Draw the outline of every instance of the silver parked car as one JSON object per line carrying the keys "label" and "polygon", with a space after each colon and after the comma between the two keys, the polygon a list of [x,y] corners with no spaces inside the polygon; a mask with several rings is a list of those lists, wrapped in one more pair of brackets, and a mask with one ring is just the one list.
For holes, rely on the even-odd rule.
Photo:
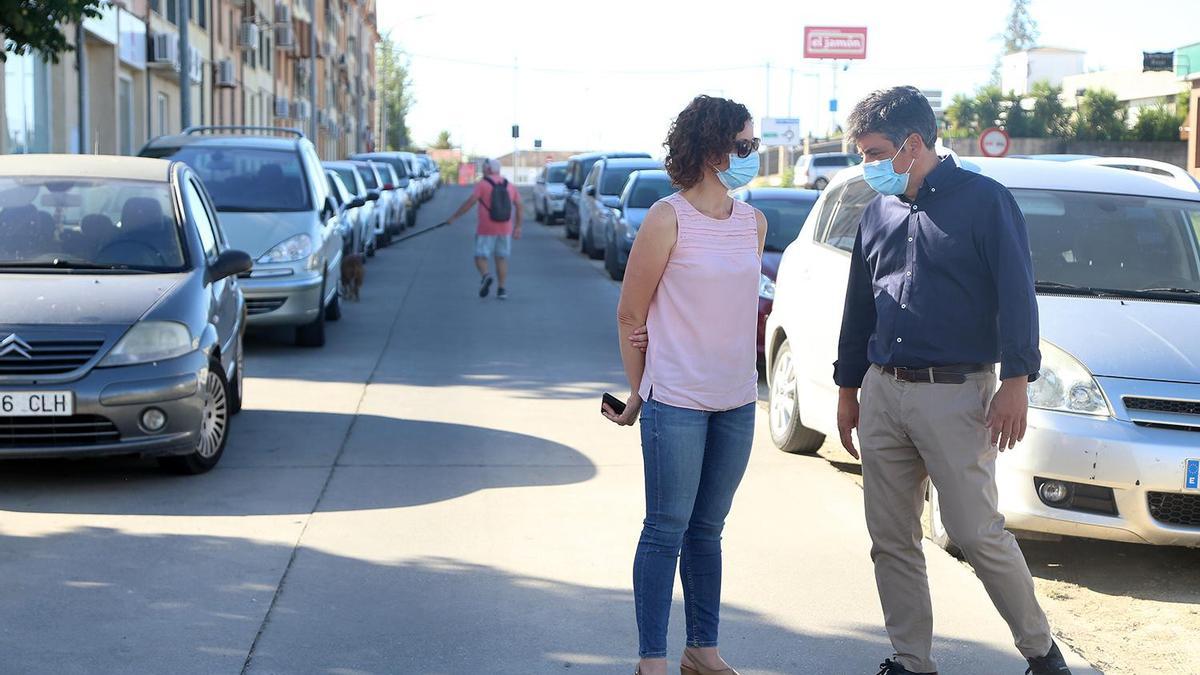
{"label": "silver parked car", "polygon": [[219,462],[226,444],[231,416],[241,409],[245,307],[237,276],[253,264],[246,253],[231,248],[202,183],[184,163],[138,158],[78,155],[9,155],[0,166],[0,458],[134,454],[159,457],[165,468],[191,474],[207,471]]}
{"label": "silver parked car", "polygon": [[362,200],[356,208],[352,209],[352,215],[355,245],[350,249],[371,258],[376,253],[375,229],[375,201],[368,200],[368,191],[362,178],[355,167],[348,162],[323,162],[322,166],[329,172],[333,172],[339,179],[353,201]]}
{"label": "silver parked car", "polygon": [[552,224],[563,219],[566,194],[567,190],[565,186],[567,162],[549,162],[538,175],[533,192],[533,201],[536,221]]}
{"label": "silver parked car", "polygon": [[416,178],[412,158],[416,157],[411,153],[390,151],[381,152],[360,153],[350,156],[354,160],[367,160],[384,163],[393,167],[399,180],[399,187],[407,193],[407,218],[406,227],[412,228],[415,224],[417,212],[422,201],[421,196],[422,186]]}
{"label": "silver parked car", "polygon": [[[1200,293],[1200,194],[1190,182],[1170,183],[1152,174],[1066,162],[972,158],[959,161],[1008,187],[1026,220],[1038,295],[1042,360],[1041,376],[1029,386],[1028,431],[1022,444],[998,457],[997,470],[1000,509],[1014,530],[1154,544],[1200,546]],[[861,214],[876,197],[856,166],[835,177],[812,210],[797,239],[787,248],[779,265],[773,308],[766,325],[766,351],[770,384],[770,431],[775,444],[788,451],[814,452],[825,434],[836,434],[837,391],[828,366],[835,360],[850,259]],[[941,524],[937,492],[930,490],[930,539],[945,547],[952,543]]]}
{"label": "silver parked car", "polygon": [[823,190],[827,186],[834,175],[842,169],[859,164],[862,160],[861,156],[851,153],[834,152],[803,155],[798,159],[795,165],[793,182],[796,187]]}
{"label": "silver parked car", "polygon": [[580,251],[591,258],[598,259],[603,257],[605,244],[608,238],[608,231],[612,229],[613,209],[618,206],[621,194],[633,171],[663,169],[662,161],[644,158],[603,158],[595,163],[582,187],[582,194],[579,206],[579,233]]}
{"label": "silver parked car", "polygon": [[327,168],[326,175],[329,182],[330,193],[338,207],[339,215],[342,223],[343,251],[344,255],[358,254],[365,256],[364,244],[361,238],[361,211],[365,204],[365,200],[350,192],[337,172]]}
{"label": "silver parked car", "polygon": [[388,216],[387,221],[391,235],[398,235],[407,226],[408,218],[407,212],[409,208],[407,191],[401,187],[399,177],[393,166],[384,162],[375,161],[374,164],[383,182],[382,189],[389,202]]}
{"label": "silver parked car", "polygon": [[392,234],[388,224],[391,200],[390,195],[383,190],[383,183],[375,163],[363,160],[348,160],[362,179],[367,189],[367,200],[374,202],[373,232],[376,248],[382,248],[388,246],[391,241]]}
{"label": "silver parked car", "polygon": [[650,208],[657,201],[674,193],[676,189],[665,170],[639,170],[631,173],[615,209],[613,224],[607,231],[607,239],[604,257],[605,269],[613,280],[619,281],[623,279],[629,254],[642,223]]}
{"label": "silver parked car", "polygon": [[325,342],[325,321],[341,318],[338,292],[343,248],[336,205],[329,194],[328,183],[312,143],[300,131],[278,127],[190,127],[178,135],[154,138],[139,152],[143,156],[184,161],[203,179],[232,245],[256,258],[254,268],[240,281],[249,309],[249,326],[294,326],[297,345],[322,346]]}

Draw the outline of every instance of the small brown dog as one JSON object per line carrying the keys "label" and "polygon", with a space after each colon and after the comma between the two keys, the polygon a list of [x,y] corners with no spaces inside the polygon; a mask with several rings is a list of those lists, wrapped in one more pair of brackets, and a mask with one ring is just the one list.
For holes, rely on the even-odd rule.
{"label": "small brown dog", "polygon": [[364,261],[362,254],[351,254],[343,258],[341,269],[341,289],[343,297],[356,302],[359,301],[359,293],[364,281],[365,274]]}

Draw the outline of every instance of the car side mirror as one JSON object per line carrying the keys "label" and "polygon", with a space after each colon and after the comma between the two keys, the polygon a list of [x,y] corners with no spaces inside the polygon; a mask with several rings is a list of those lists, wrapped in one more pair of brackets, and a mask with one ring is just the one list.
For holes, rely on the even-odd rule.
{"label": "car side mirror", "polygon": [[610,207],[613,216],[618,218],[622,215],[622,209],[619,205],[614,207]]}
{"label": "car side mirror", "polygon": [[248,253],[238,250],[226,250],[220,254],[216,260],[207,267],[207,278],[209,283],[250,271],[253,266],[253,261]]}
{"label": "car side mirror", "polygon": [[588,185],[583,188],[583,194],[590,196],[595,196],[595,185]]}
{"label": "car side mirror", "polygon": [[377,201],[380,197],[380,191],[376,189],[372,189],[368,191],[366,198],[369,201]]}
{"label": "car side mirror", "polygon": [[327,196],[321,214],[323,219],[327,219],[336,215],[338,211],[337,203],[332,196]]}
{"label": "car side mirror", "polygon": [[354,197],[349,203],[349,208],[359,208],[365,206],[366,200],[362,197]]}

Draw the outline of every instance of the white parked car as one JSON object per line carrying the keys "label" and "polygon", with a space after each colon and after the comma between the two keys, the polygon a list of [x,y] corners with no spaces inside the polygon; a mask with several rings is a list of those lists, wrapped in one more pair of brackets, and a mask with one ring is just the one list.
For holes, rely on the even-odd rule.
{"label": "white parked car", "polygon": [[797,187],[820,190],[824,190],[834,175],[849,166],[854,166],[862,162],[862,157],[856,154],[839,152],[821,153],[803,155],[797,159],[794,170],[793,184]]}
{"label": "white parked car", "polygon": [[[1200,546],[1200,263],[1200,192],[1146,173],[1068,162],[973,158],[961,164],[998,180],[1012,191],[1026,218],[1038,289],[1043,361],[1040,379],[1030,385],[1029,429],[1022,445],[1001,455],[997,467],[1001,509],[1013,530],[1153,544]],[[771,435],[781,450],[815,452],[827,434],[835,438],[837,390],[832,379],[851,252],[862,210],[876,196],[862,179],[861,167],[852,167],[833,178],[795,241],[786,251],[780,264],[773,310],[766,327]],[[931,491],[931,539],[944,546],[951,544],[939,524],[936,491]]]}

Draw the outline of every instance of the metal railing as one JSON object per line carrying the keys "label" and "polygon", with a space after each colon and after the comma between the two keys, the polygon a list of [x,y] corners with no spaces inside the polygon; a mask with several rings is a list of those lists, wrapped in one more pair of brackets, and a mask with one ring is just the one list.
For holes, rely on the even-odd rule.
{"label": "metal railing", "polygon": [[201,125],[199,126],[190,126],[184,129],[181,133],[184,135],[194,135],[202,133],[230,131],[253,132],[280,133],[289,134],[299,138],[306,138],[305,134],[300,129],[289,127],[242,125]]}

